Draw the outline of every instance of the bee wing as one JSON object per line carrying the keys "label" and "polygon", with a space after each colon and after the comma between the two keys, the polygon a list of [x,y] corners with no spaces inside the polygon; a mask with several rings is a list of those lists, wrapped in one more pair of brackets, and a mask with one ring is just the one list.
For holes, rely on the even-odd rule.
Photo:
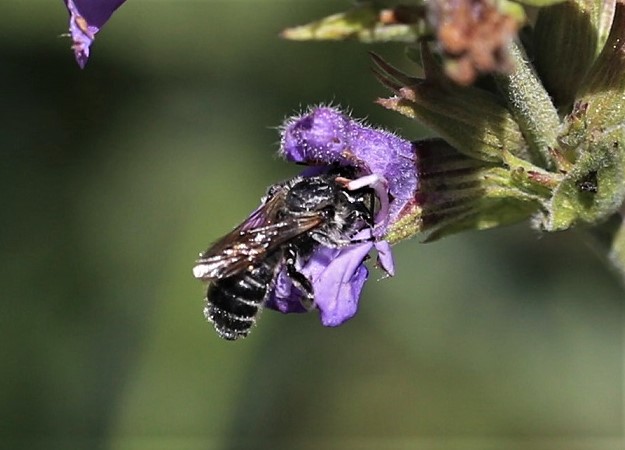
{"label": "bee wing", "polygon": [[276,221],[277,212],[283,195],[276,195],[262,205],[240,225],[219,240],[199,257],[193,270],[195,277],[207,281],[232,276],[259,262],[271,251],[278,248],[294,238],[316,227],[323,222],[320,214],[315,214]]}

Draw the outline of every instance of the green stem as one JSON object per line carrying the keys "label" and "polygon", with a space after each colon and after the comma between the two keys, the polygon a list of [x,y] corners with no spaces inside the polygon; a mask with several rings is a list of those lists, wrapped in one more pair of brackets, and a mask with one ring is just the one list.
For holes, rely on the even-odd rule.
{"label": "green stem", "polygon": [[510,43],[508,51],[514,66],[512,71],[506,74],[497,74],[495,79],[518,123],[527,142],[535,164],[545,168],[552,168],[554,164],[550,153],[550,149],[556,148],[558,132],[560,128],[560,120],[556,109],[550,97],[528,61],[523,51],[517,43]]}
{"label": "green stem", "polygon": [[605,259],[608,264],[620,279],[621,283],[625,286],[625,213],[622,211],[612,215],[608,221],[601,225],[587,230],[588,235],[590,236],[595,247]]}

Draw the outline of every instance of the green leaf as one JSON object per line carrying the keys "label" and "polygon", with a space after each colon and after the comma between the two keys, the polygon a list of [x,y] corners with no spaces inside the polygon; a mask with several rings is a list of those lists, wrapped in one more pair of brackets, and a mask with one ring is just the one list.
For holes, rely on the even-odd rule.
{"label": "green leaf", "polygon": [[407,16],[406,23],[385,20],[385,15],[393,13],[393,9],[382,9],[372,4],[367,3],[356,7],[346,12],[335,14],[307,24],[286,29],[281,33],[282,37],[292,40],[342,40],[353,39],[364,43],[387,42],[402,42],[411,43],[428,33],[424,18],[425,16],[422,6],[402,7],[402,13]]}

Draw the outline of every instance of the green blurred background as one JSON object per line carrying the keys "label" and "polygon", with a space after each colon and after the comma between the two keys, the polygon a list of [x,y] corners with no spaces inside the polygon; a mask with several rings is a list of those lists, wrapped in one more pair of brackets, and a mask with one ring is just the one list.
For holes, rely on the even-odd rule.
{"label": "green blurred background", "polygon": [[[373,104],[375,97],[387,95],[370,74],[367,48],[352,44],[292,43],[277,38],[280,29],[348,7],[349,1],[290,0],[170,1],[128,0],[99,35],[86,70],[79,71],[65,37],[67,16],[61,0],[5,0],[0,3],[0,152],[2,159],[0,355],[0,442],[5,448],[208,449],[268,448],[465,449],[621,449],[623,432],[623,291],[577,234],[539,236],[524,224],[502,230],[465,234],[424,246],[417,239],[395,246],[397,277],[380,281],[381,274],[373,273],[356,317],[338,329],[323,329],[316,314],[286,316],[267,310],[250,338],[236,343],[220,341],[202,315],[203,286],[190,275],[196,254],[254,210],[266,187],[299,171],[276,157],[279,123],[307,105],[329,102],[351,108],[354,114],[413,138],[424,132],[410,122]],[[400,45],[372,48],[393,61],[403,61]]]}

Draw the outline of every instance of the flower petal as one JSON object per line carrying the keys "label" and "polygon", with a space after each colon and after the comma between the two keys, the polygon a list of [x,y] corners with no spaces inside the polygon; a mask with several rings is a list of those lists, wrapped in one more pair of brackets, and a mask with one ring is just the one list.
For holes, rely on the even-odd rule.
{"label": "flower petal", "polygon": [[126,0],[64,0],[67,8],[70,14],[69,29],[73,42],[72,48],[74,51],[77,62],[82,69],[86,65],[90,51],[90,47],[95,37],[103,25],[108,21],[112,14]]}
{"label": "flower petal", "polygon": [[306,311],[300,300],[301,294],[298,289],[294,287],[292,281],[288,276],[285,268],[283,267],[276,278],[275,284],[272,291],[270,293],[265,306],[269,308],[286,314],[289,313],[302,313]]}
{"label": "flower petal", "polygon": [[[394,275],[394,268],[390,245],[385,241],[371,242],[367,241],[341,248],[331,248],[319,246],[308,260],[298,270],[312,282],[315,299],[315,305],[320,311],[322,323],[326,326],[337,326],[349,319],[356,313],[359,299],[364,284],[368,277],[368,271],[364,263],[371,249],[375,247],[378,251],[378,260],[381,268],[386,271],[388,275]],[[273,290],[267,303],[267,307],[285,313],[297,313],[306,311],[300,303],[301,293],[292,283],[284,268],[278,276]],[[364,239],[371,235],[368,229],[360,232],[354,236],[354,240]]]}
{"label": "flower petal", "polygon": [[[380,201],[380,207],[375,218],[375,227],[363,229],[352,238],[353,245],[339,248],[330,248],[319,245],[306,261],[299,261],[296,269],[312,282],[316,306],[320,311],[322,323],[326,326],[337,326],[352,317],[356,312],[361,291],[368,276],[368,271],[364,263],[373,247],[378,251],[378,265],[389,275],[394,275],[394,266],[389,243],[383,239],[389,226],[399,219],[401,213],[414,203],[417,188],[416,153],[412,143],[386,131],[367,126],[330,107],[317,107],[303,115],[287,121],[282,129],[281,154],[288,160],[311,166],[304,171],[303,176],[314,176],[334,165],[355,168],[357,177],[348,182],[344,189],[354,190],[367,186],[372,187]],[[301,294],[282,269],[266,306],[284,312],[304,312],[300,302]],[[373,235],[377,240],[367,240]]]}
{"label": "flower petal", "polygon": [[312,279],[315,292],[315,302],[320,311],[322,325],[327,326],[338,326],[355,315],[363,286],[368,277],[368,271],[363,262],[372,247],[371,242],[341,249],[330,249],[323,247],[315,255],[314,261],[317,265],[322,261],[321,254],[325,253],[327,258],[324,262],[324,270],[319,271],[318,278],[313,275]]}
{"label": "flower petal", "polygon": [[[335,164],[354,167],[360,170],[362,175],[377,174],[388,182],[388,192],[393,199],[390,206],[388,223],[394,223],[399,217],[401,211],[414,197],[418,182],[415,165],[416,157],[412,143],[387,131],[367,126],[342,113],[337,109],[329,107],[319,107],[313,109],[308,113],[290,120],[283,127],[280,153],[288,160],[309,165],[330,165]],[[388,227],[384,226],[375,232],[376,236],[382,236]]]}
{"label": "flower petal", "polygon": [[378,253],[378,259],[377,257],[378,265],[390,276],[394,276],[394,262],[390,245],[386,240],[374,242],[374,246]]}
{"label": "flower petal", "polygon": [[[368,270],[363,263],[374,244],[371,241],[343,248],[331,248],[319,246],[311,258],[298,270],[309,279],[313,286],[315,298],[315,305],[320,311],[322,323],[326,326],[337,326],[352,317],[356,312],[361,291],[368,276]],[[284,269],[278,276],[273,290],[267,303],[267,307],[286,313],[306,312],[300,302],[301,294],[288,277]]]}

